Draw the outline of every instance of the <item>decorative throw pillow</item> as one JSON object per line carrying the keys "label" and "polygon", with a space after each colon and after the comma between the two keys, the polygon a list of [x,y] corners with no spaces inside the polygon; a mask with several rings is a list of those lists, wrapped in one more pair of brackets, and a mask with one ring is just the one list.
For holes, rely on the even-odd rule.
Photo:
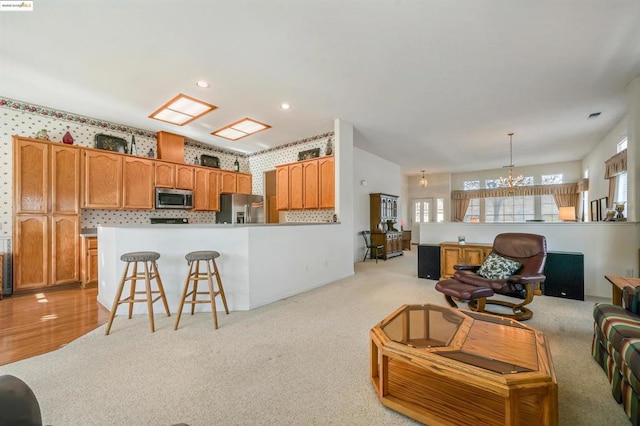
{"label": "decorative throw pillow", "polygon": [[479,275],[485,278],[495,280],[508,278],[523,265],[519,262],[505,258],[494,253],[491,253],[485,260],[478,271]]}
{"label": "decorative throw pillow", "polygon": [[638,314],[640,313],[640,287],[625,286],[623,289],[623,305],[625,309],[633,313]]}

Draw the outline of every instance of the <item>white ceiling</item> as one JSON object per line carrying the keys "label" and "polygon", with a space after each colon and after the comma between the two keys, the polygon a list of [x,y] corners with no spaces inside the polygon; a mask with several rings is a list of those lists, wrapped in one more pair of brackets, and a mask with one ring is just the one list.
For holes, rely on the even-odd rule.
{"label": "white ceiling", "polygon": [[[34,12],[0,12],[0,95],[10,98],[150,130],[168,130],[192,139],[241,152],[253,152],[334,129],[333,119],[340,118],[354,124],[356,146],[400,165],[405,174],[464,171],[497,168],[508,164],[508,132],[514,132],[514,163],[518,166],[582,159],[623,116],[626,108],[626,87],[640,72],[640,1],[634,0],[305,0],[177,0],[34,1]],[[146,117],[180,92],[219,106],[215,111],[181,128]],[[210,132],[246,116],[269,124],[273,128],[235,142],[211,136]],[[195,87],[196,79],[206,79],[213,85],[209,90]],[[283,112],[278,106],[286,100],[293,109]],[[599,118],[586,120],[591,112],[603,112]]]}

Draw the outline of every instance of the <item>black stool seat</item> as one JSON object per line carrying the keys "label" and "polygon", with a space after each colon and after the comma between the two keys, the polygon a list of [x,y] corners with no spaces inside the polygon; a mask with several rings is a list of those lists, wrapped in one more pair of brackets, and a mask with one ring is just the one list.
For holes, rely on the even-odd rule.
{"label": "black stool seat", "polygon": [[185,255],[185,259],[189,262],[201,260],[211,260],[219,257],[220,253],[216,251],[195,251],[189,253]]}
{"label": "black stool seat", "polygon": [[143,252],[131,252],[121,255],[120,260],[127,262],[138,262],[155,261],[160,258],[160,254],[156,252],[150,251],[145,251]]}

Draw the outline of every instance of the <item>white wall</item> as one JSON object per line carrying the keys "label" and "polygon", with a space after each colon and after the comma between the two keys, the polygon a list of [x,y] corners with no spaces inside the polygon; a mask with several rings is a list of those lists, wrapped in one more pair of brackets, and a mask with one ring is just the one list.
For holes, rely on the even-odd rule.
{"label": "white wall", "polygon": [[[362,261],[365,251],[364,242],[361,231],[370,229],[370,193],[384,193],[401,196],[402,190],[402,178],[400,166],[358,148],[354,148],[353,176],[354,239],[355,245],[353,254],[355,262]],[[360,182],[366,181],[366,186]]]}
{"label": "white wall", "polygon": [[597,223],[524,223],[502,224],[474,223],[421,224],[421,244],[436,244],[447,241],[457,241],[458,235],[464,235],[467,242],[491,244],[497,234],[505,232],[519,232],[539,234],[546,236],[548,251],[559,251],[580,252],[584,254],[585,274],[585,294],[590,296],[611,297],[611,285],[604,279],[604,275],[618,275],[625,276],[633,269],[632,275],[637,277],[640,268],[638,256],[640,245],[640,224],[628,222],[599,222]]}
{"label": "white wall", "polygon": [[595,148],[582,160],[582,170],[588,170],[589,180],[589,201],[596,200],[608,195],[609,180],[604,179],[605,167],[605,161],[616,154],[617,144],[627,135],[627,118],[625,115],[607,134]]}
{"label": "white wall", "polygon": [[[541,184],[540,177],[542,175],[558,174],[559,173],[563,174],[563,182],[569,183],[578,181],[581,177],[581,161],[575,161],[571,162],[565,162],[519,167],[514,167],[514,175],[534,176],[534,184]],[[464,181],[475,180],[481,180],[481,187],[484,187],[484,180],[495,179],[499,177],[508,175],[508,169],[499,168],[501,169],[484,170],[472,172],[452,174],[452,190],[462,190]]]}

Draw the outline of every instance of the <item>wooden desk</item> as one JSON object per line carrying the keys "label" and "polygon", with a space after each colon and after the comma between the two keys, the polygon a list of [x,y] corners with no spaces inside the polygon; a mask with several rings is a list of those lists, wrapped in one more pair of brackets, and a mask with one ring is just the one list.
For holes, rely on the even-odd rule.
{"label": "wooden desk", "polygon": [[605,277],[612,285],[612,303],[619,306],[622,306],[622,290],[625,286],[629,286],[636,287],[640,286],[640,278],[605,275]]}

